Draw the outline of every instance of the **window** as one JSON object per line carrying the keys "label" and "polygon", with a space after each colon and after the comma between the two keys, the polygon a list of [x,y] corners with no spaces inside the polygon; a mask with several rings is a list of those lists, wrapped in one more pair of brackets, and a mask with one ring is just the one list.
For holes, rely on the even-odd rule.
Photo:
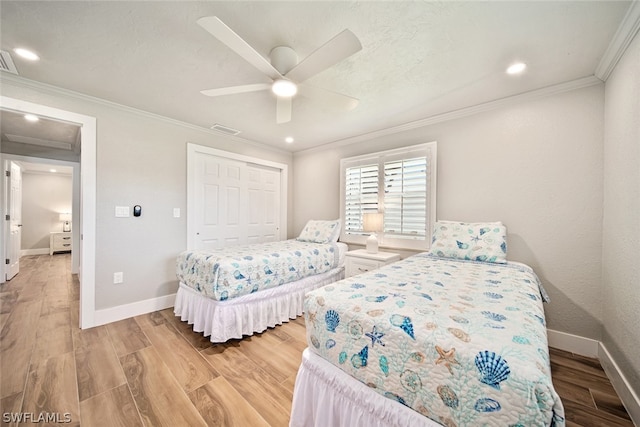
{"label": "window", "polygon": [[340,240],[350,243],[363,244],[369,233],[363,232],[363,214],[369,212],[384,212],[384,230],[378,237],[382,246],[421,250],[429,249],[432,227],[435,220],[436,172],[436,142],[407,147],[350,158],[341,159],[341,211],[344,224]]}

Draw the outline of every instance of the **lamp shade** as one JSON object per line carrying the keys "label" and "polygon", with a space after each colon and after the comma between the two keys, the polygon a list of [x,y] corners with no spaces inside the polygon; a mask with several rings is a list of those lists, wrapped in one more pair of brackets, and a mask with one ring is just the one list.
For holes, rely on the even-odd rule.
{"label": "lamp shade", "polygon": [[383,213],[365,213],[363,216],[363,231],[368,232],[378,232],[383,230]]}
{"label": "lamp shade", "polygon": [[60,221],[65,222],[71,221],[72,218],[71,213],[60,213],[59,218]]}

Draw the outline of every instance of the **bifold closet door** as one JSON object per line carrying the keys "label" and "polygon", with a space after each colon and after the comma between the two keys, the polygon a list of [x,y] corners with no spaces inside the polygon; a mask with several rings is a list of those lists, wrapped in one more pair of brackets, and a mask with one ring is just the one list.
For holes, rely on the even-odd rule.
{"label": "bifold closet door", "polygon": [[243,244],[279,240],[281,171],[277,169],[212,155],[199,153],[195,162],[195,200],[188,202],[195,212],[194,219],[196,223],[196,249],[211,249]]}

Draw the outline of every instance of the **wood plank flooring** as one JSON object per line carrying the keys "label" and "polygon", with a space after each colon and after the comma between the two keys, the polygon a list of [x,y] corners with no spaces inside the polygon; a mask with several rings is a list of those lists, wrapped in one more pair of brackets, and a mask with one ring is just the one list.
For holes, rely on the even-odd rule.
{"label": "wood plank flooring", "polygon": [[[0,413],[58,414],[57,422],[41,423],[37,425],[106,426],[288,426],[289,417],[296,373],[306,344],[304,320],[300,318],[255,336],[214,345],[173,315],[172,308],[86,330],[78,329],[79,284],[76,276],[70,273],[70,254],[23,256],[19,276],[0,286]],[[551,362],[554,384],[564,403],[568,427],[585,426],[634,426],[597,361],[551,348]],[[2,425],[36,425],[30,422],[6,422],[4,415]]]}

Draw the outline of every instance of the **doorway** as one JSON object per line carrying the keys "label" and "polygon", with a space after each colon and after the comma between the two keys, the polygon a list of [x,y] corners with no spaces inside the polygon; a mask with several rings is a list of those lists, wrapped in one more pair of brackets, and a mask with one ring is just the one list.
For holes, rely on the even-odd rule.
{"label": "doorway", "polygon": [[[4,96],[0,96],[0,109],[4,111],[18,112],[24,114],[30,114],[76,124],[81,127],[80,138],[80,161],[73,175],[78,178],[73,180],[74,191],[73,211],[80,213],[72,217],[72,227],[78,231],[77,236],[78,273],[80,284],[80,328],[89,328],[95,325],[95,278],[96,190],[96,118]],[[7,227],[3,226],[0,230],[0,235],[3,241],[8,238]],[[0,262],[0,277],[5,278],[5,264]],[[0,259],[5,259],[5,245],[0,245]],[[3,165],[10,155],[0,154]],[[6,188],[6,176],[2,174],[2,188]],[[3,200],[3,210],[7,208]]]}

